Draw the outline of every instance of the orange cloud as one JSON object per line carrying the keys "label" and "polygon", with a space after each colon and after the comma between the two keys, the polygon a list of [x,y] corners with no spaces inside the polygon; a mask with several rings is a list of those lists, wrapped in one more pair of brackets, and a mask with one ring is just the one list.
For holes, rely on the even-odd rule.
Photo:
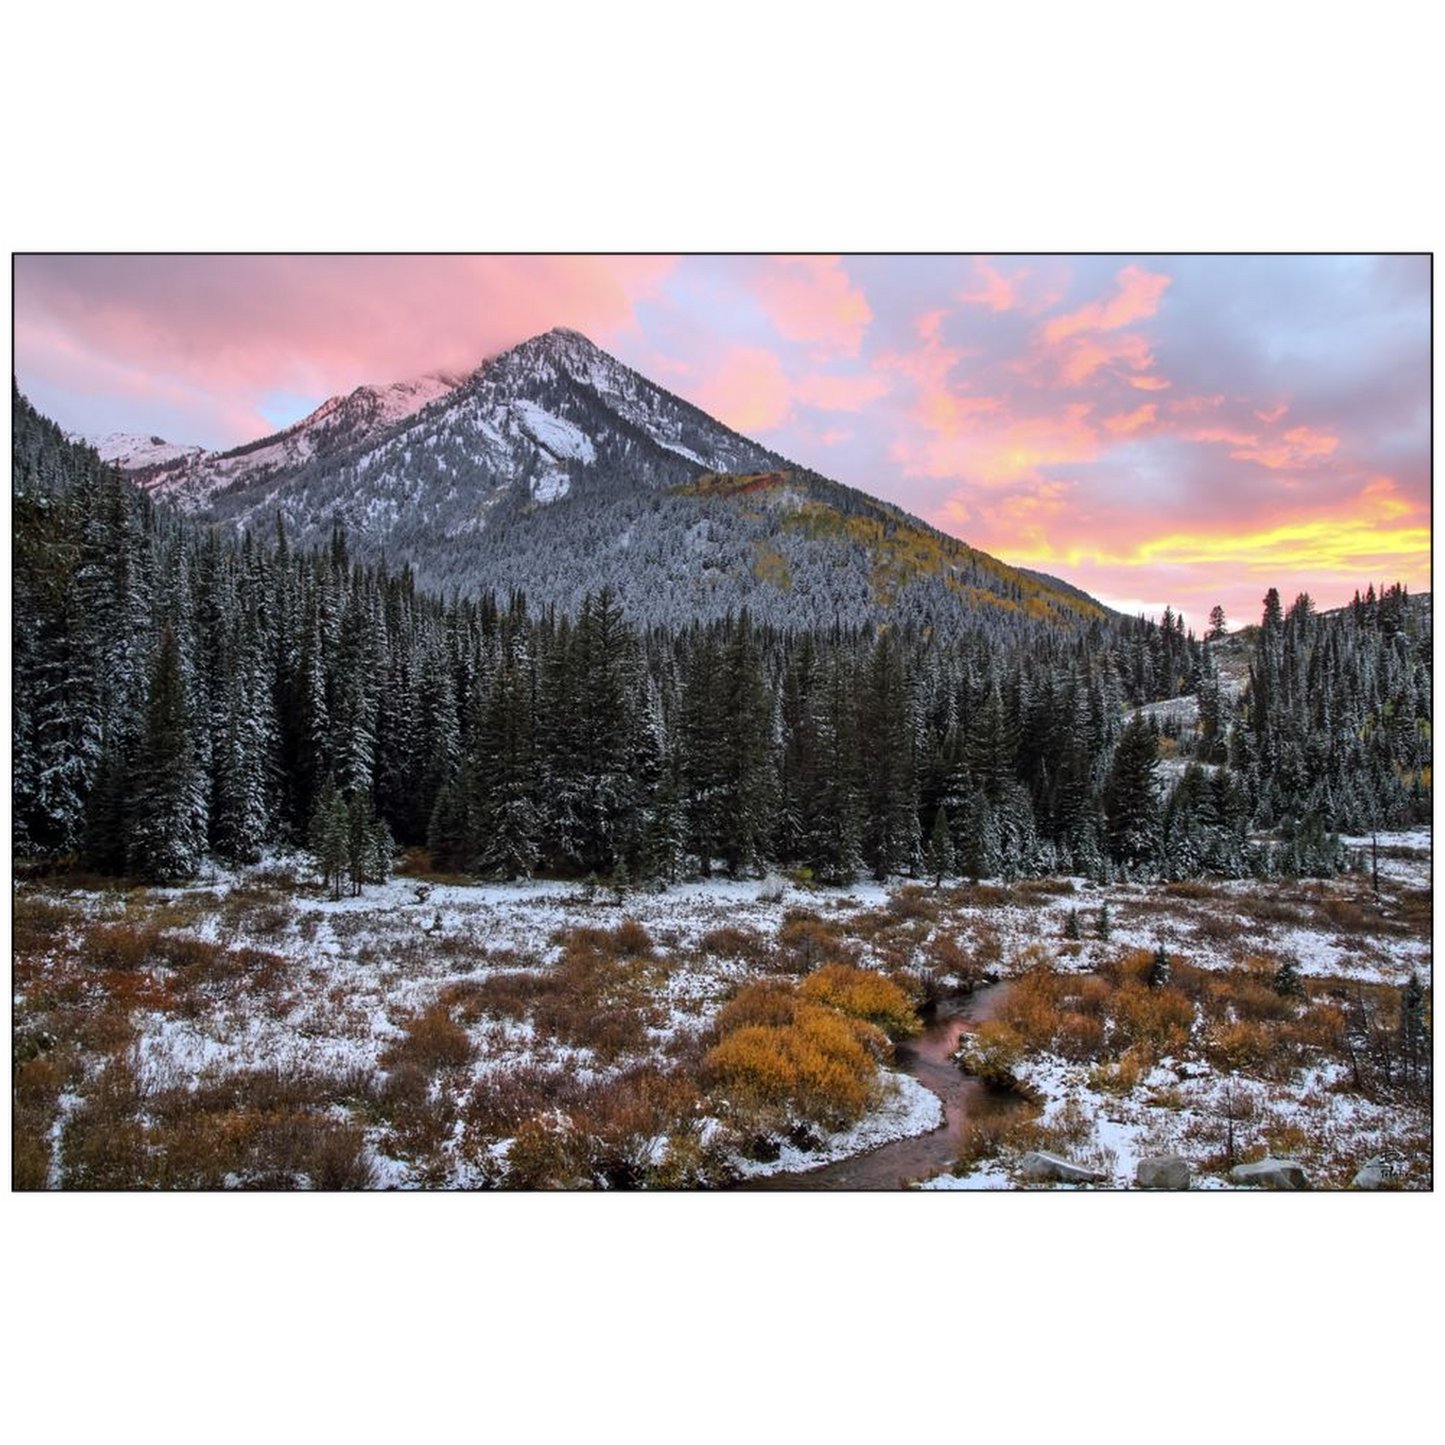
{"label": "orange cloud", "polygon": [[1123,435],[1132,434],[1144,426],[1153,424],[1156,419],[1156,406],[1152,403],[1146,403],[1133,411],[1104,418],[1103,425],[1113,433]]}
{"label": "orange cloud", "polygon": [[1167,389],[1172,385],[1167,379],[1161,377],[1148,375],[1134,376],[1126,378],[1130,385],[1138,390],[1155,391]]}
{"label": "orange cloud", "polygon": [[1361,491],[1358,499],[1370,511],[1381,518],[1394,518],[1411,514],[1414,510],[1413,505],[1399,494],[1398,486],[1392,478],[1382,475],[1373,478]]}
{"label": "orange cloud", "polygon": [[1092,302],[1075,311],[1053,319],[1044,327],[1045,342],[1055,344],[1081,333],[1116,330],[1133,322],[1154,315],[1164,291],[1170,286],[1172,278],[1166,275],[1148,272],[1131,264],[1119,272],[1116,278],[1118,293],[1109,300]]}
{"label": "orange cloud", "polygon": [[1261,421],[1267,424],[1272,424],[1282,418],[1288,410],[1288,404],[1281,402],[1269,408],[1255,411],[1254,415]]}
{"label": "orange cloud", "polygon": [[1297,468],[1322,460],[1334,453],[1339,444],[1339,436],[1306,426],[1299,426],[1286,431],[1281,440],[1267,446],[1249,445],[1230,454],[1234,459],[1251,460],[1271,469]]}
{"label": "orange cloud", "polygon": [[872,312],[865,294],[850,281],[837,256],[785,256],[772,259],[755,284],[755,294],[777,330],[785,338],[814,346],[820,355],[858,355]]}
{"label": "orange cloud", "polygon": [[1098,435],[1088,419],[1091,408],[1086,402],[1067,405],[1061,413],[1008,421],[996,404],[983,399],[975,399],[972,408],[955,417],[952,429],[939,428],[921,444],[898,441],[891,452],[907,474],[965,478],[972,484],[995,489],[1031,479],[1041,486],[1053,485],[1038,478],[1039,467],[1092,460],[1098,455]]}

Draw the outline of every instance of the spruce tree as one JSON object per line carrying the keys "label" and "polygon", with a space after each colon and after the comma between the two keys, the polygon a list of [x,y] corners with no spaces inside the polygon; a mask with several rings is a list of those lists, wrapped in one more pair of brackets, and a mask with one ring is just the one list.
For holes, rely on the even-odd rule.
{"label": "spruce tree", "polygon": [[1286,957],[1280,963],[1273,977],[1273,989],[1279,996],[1286,998],[1303,998],[1304,990],[1297,964],[1292,958]]}
{"label": "spruce tree", "polygon": [[1108,844],[1111,857],[1124,864],[1137,865],[1152,863],[1157,859],[1160,848],[1160,817],[1155,785],[1158,745],[1155,733],[1144,714],[1135,714],[1119,740],[1104,791]]}
{"label": "spruce tree", "polygon": [[1147,985],[1152,989],[1163,988],[1170,983],[1172,974],[1171,961],[1162,943],[1157,946],[1146,977]]}
{"label": "spruce tree", "polygon": [[175,634],[167,626],[162,635],[147,699],[145,727],[137,754],[132,802],[127,822],[128,865],[135,874],[160,881],[182,881],[196,876],[205,854],[207,813],[203,778],[198,765],[182,675],[180,652]]}
{"label": "spruce tree", "polygon": [[955,870],[954,850],[947,815],[940,805],[935,814],[929,847],[929,871],[933,875],[935,888],[940,886],[944,878],[953,874]]}

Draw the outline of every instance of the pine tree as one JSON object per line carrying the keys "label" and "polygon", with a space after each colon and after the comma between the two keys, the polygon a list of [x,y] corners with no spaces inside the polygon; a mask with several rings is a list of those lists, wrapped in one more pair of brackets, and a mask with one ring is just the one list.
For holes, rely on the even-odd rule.
{"label": "pine tree", "polygon": [[349,859],[351,839],[351,813],[344,796],[337,788],[333,780],[328,777],[322,785],[308,831],[309,846],[324,885],[329,889],[333,900],[340,899]]}
{"label": "pine tree", "polygon": [[928,860],[930,873],[934,876],[935,887],[940,886],[944,878],[953,875],[955,868],[953,844],[948,819],[944,808],[940,806],[936,811],[930,839]]}
{"label": "pine tree", "polygon": [[1160,820],[1155,784],[1158,745],[1156,736],[1144,714],[1135,714],[1118,742],[1104,792],[1109,852],[1114,859],[1125,864],[1147,864],[1156,860],[1160,846]]}
{"label": "pine tree", "polygon": [[1147,985],[1152,989],[1163,988],[1170,983],[1172,974],[1171,963],[1169,956],[1163,945],[1159,944],[1156,948],[1146,979]]}
{"label": "pine tree", "polygon": [[1273,976],[1273,987],[1275,992],[1283,998],[1303,998],[1304,990],[1297,965],[1292,958],[1286,957],[1280,963]]}
{"label": "pine tree", "polygon": [[1081,929],[1077,909],[1071,907],[1066,917],[1064,928],[1064,938],[1071,940],[1077,940],[1081,938]]}
{"label": "pine tree", "polygon": [[1097,937],[1102,941],[1109,941],[1112,931],[1112,922],[1108,903],[1106,899],[1101,905],[1097,918],[1096,929]]}
{"label": "pine tree", "polygon": [[197,763],[191,721],[186,701],[179,647],[175,635],[168,626],[163,632],[147,700],[145,728],[137,754],[132,802],[127,823],[128,865],[137,875],[162,881],[182,881],[195,876],[205,855],[207,814],[203,778]]}
{"label": "pine tree", "polygon": [[1428,1082],[1431,1074],[1430,1034],[1425,992],[1417,972],[1412,972],[1410,979],[1401,991],[1400,1008],[1400,1048],[1407,1079],[1413,1083]]}

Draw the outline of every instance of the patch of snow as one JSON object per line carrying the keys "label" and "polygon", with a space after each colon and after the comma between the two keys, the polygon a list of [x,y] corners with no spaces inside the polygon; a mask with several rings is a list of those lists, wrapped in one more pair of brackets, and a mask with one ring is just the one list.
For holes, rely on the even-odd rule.
{"label": "patch of snow", "polygon": [[529,435],[555,457],[577,460],[590,465],[597,456],[592,442],[575,424],[548,412],[531,401],[517,400],[512,403],[512,409]]}
{"label": "patch of snow", "polygon": [[909,1075],[892,1074],[886,1083],[886,1095],[882,1103],[851,1128],[829,1136],[814,1150],[804,1150],[790,1144],[784,1146],[777,1159],[767,1162],[738,1158],[733,1161],[738,1171],[745,1178],[803,1172],[862,1153],[886,1143],[931,1132],[944,1122],[943,1105],[937,1096]]}

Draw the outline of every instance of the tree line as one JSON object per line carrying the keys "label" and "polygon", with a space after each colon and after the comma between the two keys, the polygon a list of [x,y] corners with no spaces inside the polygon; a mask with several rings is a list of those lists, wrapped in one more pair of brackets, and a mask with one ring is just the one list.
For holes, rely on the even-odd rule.
{"label": "tree line", "polygon": [[[504,877],[605,874],[663,882],[719,870],[738,877],[775,865],[807,869],[822,882],[886,875],[1003,877],[1068,871],[1103,878],[1328,869],[1340,861],[1332,830],[1428,816],[1429,646],[1425,626],[1399,593],[1333,617],[1267,603],[1242,697],[1221,686],[1210,651],[1174,616],[1021,627],[1003,643],[995,631],[911,625],[779,629],[742,613],[711,622],[634,625],[606,590],[585,597],[574,615],[530,607],[524,592],[443,598],[420,592],[409,569],[357,562],[339,530],[325,548],[294,549],[284,531],[229,543],[164,511],[15,395],[15,843],[19,856],[78,856],[97,869],[168,881],[193,876],[208,856],[246,863],[274,845],[310,842],[336,891],[383,875],[393,847],[428,847],[434,866]],[[1191,692],[1200,699],[1179,775],[1161,779],[1159,724],[1137,706]],[[1259,827],[1280,832],[1270,845],[1250,839]]]}

